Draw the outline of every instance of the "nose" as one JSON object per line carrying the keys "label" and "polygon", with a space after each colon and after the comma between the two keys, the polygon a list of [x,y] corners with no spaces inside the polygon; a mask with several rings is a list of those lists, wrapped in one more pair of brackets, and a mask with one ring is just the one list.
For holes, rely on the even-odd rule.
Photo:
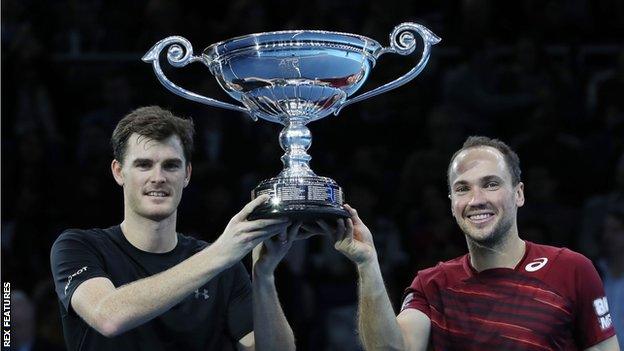
{"label": "nose", "polygon": [[472,192],[469,203],[467,204],[470,206],[477,206],[482,205],[486,203],[486,199],[483,190],[479,188],[475,188]]}
{"label": "nose", "polygon": [[166,180],[163,170],[159,167],[154,167],[154,169],[151,175],[150,180],[151,183],[158,183],[156,184],[164,183]]}

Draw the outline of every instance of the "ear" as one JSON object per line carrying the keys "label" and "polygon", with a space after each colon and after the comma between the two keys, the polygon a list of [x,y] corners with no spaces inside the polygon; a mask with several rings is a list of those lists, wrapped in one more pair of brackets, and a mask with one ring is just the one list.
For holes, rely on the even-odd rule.
{"label": "ear", "polygon": [[188,186],[188,185],[190,181],[192,170],[192,166],[190,162],[186,165],[186,173],[184,183],[184,187]]}
{"label": "ear", "polygon": [[120,162],[118,160],[114,159],[111,164],[111,168],[112,174],[114,178],[118,185],[123,186],[124,184],[124,178],[122,170],[122,166]]}
{"label": "ear", "polygon": [[455,217],[455,215],[453,207],[452,198],[450,192],[447,196],[450,201],[450,207],[452,216]]}
{"label": "ear", "polygon": [[524,192],[524,184],[521,182],[520,181],[516,187],[515,186],[516,203],[517,207],[521,207],[523,206],[525,201]]}

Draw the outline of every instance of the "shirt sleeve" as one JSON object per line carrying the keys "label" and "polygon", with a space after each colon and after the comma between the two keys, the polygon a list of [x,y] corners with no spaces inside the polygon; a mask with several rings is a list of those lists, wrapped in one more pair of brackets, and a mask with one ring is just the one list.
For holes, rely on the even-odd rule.
{"label": "shirt sleeve", "polygon": [[583,349],[588,348],[609,338],[615,334],[614,326],[612,322],[607,299],[605,295],[603,284],[596,270],[590,260],[577,253],[578,262],[575,272],[575,283],[576,305],[575,328],[578,332],[578,338],[577,342]]}
{"label": "shirt sleeve", "polygon": [[74,311],[70,307],[71,298],[75,290],[82,282],[95,277],[109,277],[105,271],[101,254],[93,243],[88,241],[83,231],[64,231],[57,239],[52,247],[50,256],[51,268],[55,286],[56,293],[66,312]]}
{"label": "shirt sleeve", "polygon": [[227,324],[230,335],[234,340],[238,341],[253,330],[253,309],[252,290],[250,278],[243,264],[239,262],[232,268],[234,272],[234,277],[227,310]]}
{"label": "shirt sleeve", "polygon": [[417,275],[414,279],[411,285],[405,290],[401,310],[401,312],[407,309],[416,309],[422,312],[431,318],[430,313],[430,307],[428,302],[422,285],[421,276]]}

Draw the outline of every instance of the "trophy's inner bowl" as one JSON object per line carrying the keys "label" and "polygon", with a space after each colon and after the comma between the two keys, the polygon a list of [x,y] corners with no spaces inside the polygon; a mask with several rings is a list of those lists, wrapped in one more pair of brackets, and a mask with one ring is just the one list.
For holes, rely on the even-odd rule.
{"label": "trophy's inner bowl", "polygon": [[327,116],[335,109],[336,105],[361,87],[375,63],[375,54],[382,48],[377,42],[366,37],[342,33],[319,31],[283,31],[248,35],[212,45],[204,50],[202,57],[222,87],[229,95],[243,103],[259,117],[276,122],[280,122],[293,117],[299,117],[309,121]]}

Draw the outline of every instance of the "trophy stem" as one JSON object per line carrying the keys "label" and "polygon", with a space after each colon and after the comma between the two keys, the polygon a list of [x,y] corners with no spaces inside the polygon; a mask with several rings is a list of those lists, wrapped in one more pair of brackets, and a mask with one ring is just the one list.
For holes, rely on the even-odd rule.
{"label": "trophy stem", "polygon": [[308,164],[312,157],[307,153],[312,141],[311,133],[305,123],[309,118],[297,118],[291,117],[284,122],[285,126],[280,133],[279,138],[280,147],[286,152],[281,158],[284,168],[279,177],[285,177],[316,176]]}

